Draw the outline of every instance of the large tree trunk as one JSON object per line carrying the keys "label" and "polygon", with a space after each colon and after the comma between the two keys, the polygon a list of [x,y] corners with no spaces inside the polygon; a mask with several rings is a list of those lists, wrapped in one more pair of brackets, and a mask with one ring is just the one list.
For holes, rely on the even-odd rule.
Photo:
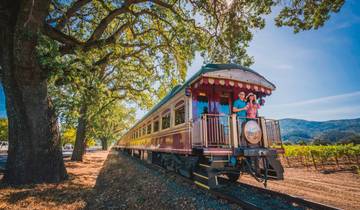
{"label": "large tree trunk", "polygon": [[108,148],[108,142],[107,138],[104,137],[102,138],[101,139],[102,150],[107,150]]}
{"label": "large tree trunk", "polygon": [[80,111],[80,115],[78,119],[78,123],[77,127],[75,144],[71,159],[73,161],[82,161],[84,153],[85,153],[86,141],[86,137],[87,117],[87,107],[85,104],[81,106]]}
{"label": "large tree trunk", "polygon": [[0,36],[1,50],[0,54],[1,78],[6,98],[6,106],[9,123],[9,142],[8,157],[4,179],[7,183],[16,184],[51,182],[59,182],[67,177],[66,171],[62,157],[59,130],[56,116],[50,99],[47,90],[47,73],[40,66],[36,58],[36,49],[39,33],[43,26],[45,17],[48,14],[49,2],[45,0],[28,1],[14,0],[2,0],[0,4]]}

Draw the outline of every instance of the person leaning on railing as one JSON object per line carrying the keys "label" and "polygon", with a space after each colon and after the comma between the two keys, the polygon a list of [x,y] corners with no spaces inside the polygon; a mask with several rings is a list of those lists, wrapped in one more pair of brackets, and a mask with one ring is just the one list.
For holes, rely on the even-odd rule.
{"label": "person leaning on railing", "polygon": [[247,114],[246,117],[252,119],[253,119],[257,118],[258,110],[259,108],[260,110],[260,106],[257,102],[257,99],[255,94],[251,93],[249,93],[246,98],[247,100],[246,110]]}
{"label": "person leaning on railing", "polygon": [[234,102],[233,107],[233,112],[236,113],[237,129],[238,135],[241,139],[243,127],[246,120],[247,112],[247,104],[245,96],[245,92],[242,91],[238,93],[239,98]]}
{"label": "person leaning on railing", "polygon": [[241,118],[245,119],[247,115],[247,104],[245,96],[245,92],[242,92],[242,91],[238,94],[239,98],[234,102],[233,107],[233,112],[236,113],[237,117],[237,118]]}

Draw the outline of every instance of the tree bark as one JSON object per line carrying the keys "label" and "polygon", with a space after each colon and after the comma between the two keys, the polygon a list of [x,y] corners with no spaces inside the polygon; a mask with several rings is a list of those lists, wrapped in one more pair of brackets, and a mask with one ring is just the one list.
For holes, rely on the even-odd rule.
{"label": "tree bark", "polygon": [[0,37],[1,49],[0,53],[1,79],[4,89],[6,100],[6,106],[9,125],[9,143],[8,156],[4,178],[5,181],[11,184],[19,184],[49,182],[58,182],[65,179],[67,175],[62,156],[59,131],[57,119],[47,89],[47,71],[41,68],[36,57],[36,47],[38,40],[39,33],[43,26],[45,18],[48,13],[49,1],[45,0],[30,1],[22,0],[5,0],[0,2]]}
{"label": "tree bark", "polygon": [[108,142],[107,138],[101,138],[102,150],[107,150],[108,148]]}
{"label": "tree bark", "polygon": [[83,104],[80,109],[80,115],[78,119],[78,123],[77,127],[75,144],[71,159],[73,161],[82,161],[84,153],[85,153],[86,139],[87,116],[87,105],[85,104]]}

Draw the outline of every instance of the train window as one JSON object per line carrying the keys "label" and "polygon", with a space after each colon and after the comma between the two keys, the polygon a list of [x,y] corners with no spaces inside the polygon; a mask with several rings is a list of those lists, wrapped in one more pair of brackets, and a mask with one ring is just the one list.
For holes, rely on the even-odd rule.
{"label": "train window", "polygon": [[170,112],[166,112],[166,113],[162,115],[162,124],[161,129],[166,129],[170,127]]}
{"label": "train window", "polygon": [[144,125],[142,129],[142,135],[146,135],[146,126]]}
{"label": "train window", "polygon": [[153,132],[155,132],[159,131],[159,120],[155,120],[157,121],[154,121],[153,131],[154,130]]}
{"label": "train window", "polygon": [[175,109],[175,125],[177,125],[181,124],[185,122],[185,106],[183,105]]}
{"label": "train window", "polygon": [[151,124],[150,122],[147,126],[147,134],[150,134],[151,132]]}

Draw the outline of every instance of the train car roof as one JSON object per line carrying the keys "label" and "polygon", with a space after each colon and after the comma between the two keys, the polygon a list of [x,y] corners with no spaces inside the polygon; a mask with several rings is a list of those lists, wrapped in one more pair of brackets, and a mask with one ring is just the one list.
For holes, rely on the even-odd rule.
{"label": "train car roof", "polygon": [[255,71],[249,68],[236,64],[208,64],[204,66],[182,85],[178,85],[173,88],[172,89],[169,94],[168,94],[157,104],[138,121],[136,123],[133,127],[130,128],[130,130],[137,126],[139,124],[163,105],[167,102],[179,92],[187,87],[193,82],[200,76],[206,73],[211,72],[222,70],[240,69],[247,72],[250,72],[262,78],[263,79],[272,86],[272,90],[276,88],[274,84],[269,81],[264,77]]}

